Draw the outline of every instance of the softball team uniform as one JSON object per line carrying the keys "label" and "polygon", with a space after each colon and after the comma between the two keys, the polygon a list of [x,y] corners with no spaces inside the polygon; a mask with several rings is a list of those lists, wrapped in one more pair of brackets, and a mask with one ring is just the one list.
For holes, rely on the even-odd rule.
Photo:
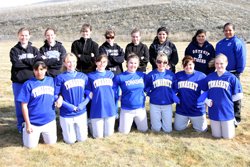
{"label": "softball team uniform", "polygon": [[138,67],[137,71],[146,72],[146,67],[149,60],[149,52],[148,47],[144,44],[140,42],[138,45],[136,45],[132,42],[130,43],[126,46],[125,53],[125,59],[127,59],[128,55],[132,53],[134,53],[139,57],[140,63],[139,67]]}
{"label": "softball team uniform", "polygon": [[[147,122],[147,118],[145,106],[145,98],[144,91],[145,83],[144,85],[145,74],[141,72],[137,71],[134,73],[130,73],[126,71],[126,72],[120,74],[114,77],[113,81],[114,83],[114,91],[119,85],[122,91],[121,100],[120,124],[118,128],[119,132],[127,134],[130,132],[133,121],[134,120],[137,126],[137,130],[144,132],[147,131],[148,127]],[[120,98],[116,94],[116,99]]]}
{"label": "softball team uniform", "polygon": [[160,72],[156,69],[147,74],[145,82],[148,93],[149,91],[148,95],[150,98],[150,114],[151,126],[151,130],[160,131],[162,127],[164,132],[171,132],[172,130],[172,117],[173,113],[172,104],[174,103],[173,96],[173,92],[175,92],[177,88],[176,82],[176,78],[174,73],[166,69],[165,70],[164,72]]}
{"label": "softball team uniform", "polygon": [[98,71],[94,71],[96,72],[89,73],[88,76],[89,80],[86,89],[92,92],[93,94],[90,113],[90,117],[92,125],[93,135],[94,138],[100,138],[112,135],[114,133],[115,117],[116,113],[114,92],[112,88],[113,86],[113,80],[112,80],[114,76],[113,72],[109,71],[100,72]]}
{"label": "softball team uniform", "polygon": [[194,129],[199,132],[203,132],[207,131],[206,111],[204,102],[198,103],[197,100],[201,94],[201,87],[203,83],[206,76],[204,73],[194,70],[194,73],[190,75],[186,74],[185,71],[181,71],[177,73],[176,72],[176,77],[178,85],[178,89],[177,94],[180,100],[180,103],[176,105],[175,119],[174,124],[174,129],[180,131],[186,129],[188,125],[190,120],[191,120]]}
{"label": "softball team uniform", "polygon": [[47,57],[48,58],[44,60],[46,64],[48,67],[47,72],[46,74],[54,78],[61,73],[60,69],[61,69],[63,62],[63,58],[66,53],[66,51],[61,42],[55,41],[55,45],[54,46],[50,46],[46,39],[45,44],[40,48],[40,52],[42,56],[43,55]]}
{"label": "softball team uniform", "polygon": [[175,73],[175,66],[178,62],[178,55],[177,50],[175,45],[167,39],[166,40],[165,42],[161,44],[158,39],[157,40],[153,40],[155,41],[151,44],[149,49],[150,61],[153,70],[157,68],[156,62],[156,58],[159,54],[163,53],[163,54],[167,55],[168,59],[168,64],[170,68],[169,70]]}
{"label": "softball team uniform", "polygon": [[[125,54],[122,48],[118,45],[115,42],[113,46],[112,46],[106,41],[100,46],[99,51],[100,55],[102,54],[106,54],[108,57],[108,64],[106,68],[108,70],[113,72],[115,76],[123,72],[123,69],[122,64],[124,61],[124,56]],[[118,101],[120,100],[116,100],[115,102],[116,108],[116,118],[118,118],[119,117],[118,112]],[[115,93],[119,95],[120,95],[120,88],[118,88]]]}
{"label": "softball team uniform", "polygon": [[23,48],[20,42],[18,42],[10,51],[10,60],[12,64],[11,73],[11,78],[13,91],[15,102],[17,122],[17,127],[20,132],[22,131],[22,124],[24,121],[21,108],[21,103],[16,100],[24,82],[28,80],[34,76],[32,67],[35,60],[41,58],[38,49],[35,47],[31,46],[32,42],[29,42],[27,48]]}
{"label": "softball team uniform", "polygon": [[[63,138],[66,143],[71,144],[77,141],[82,142],[86,140],[88,132],[87,131],[87,124],[86,105],[86,101],[88,102],[89,101],[89,97],[85,98],[85,88],[88,82],[88,77],[83,73],[75,71],[69,72],[66,71],[55,78],[55,95],[57,95],[57,97],[60,93],[63,97],[64,102],[65,102],[74,106],[69,110],[69,108],[62,106],[60,109],[60,123],[62,130]],[[78,107],[78,111],[73,111],[74,107]],[[84,102],[85,106],[81,106]]]}
{"label": "softball team uniform", "polygon": [[[89,37],[86,41],[82,36],[80,39],[75,41],[72,43],[71,52],[75,54],[78,60],[77,61],[77,69],[81,72],[85,73],[86,75],[89,71],[88,70],[91,64],[91,62],[94,63],[95,59],[95,57],[99,55],[98,46],[98,44],[90,38]],[[94,53],[94,57],[91,57],[91,53]],[[79,56],[80,54],[80,58]]]}
{"label": "softball team uniform", "polygon": [[[238,95],[243,93],[241,84],[239,80],[232,74],[230,72],[226,71],[223,75],[219,77],[217,73],[217,72],[212,73],[207,76],[203,85],[202,88],[203,91],[208,91],[208,93],[207,98],[212,100],[212,107],[209,107],[209,114],[210,122],[213,136],[216,137],[233,138],[235,133],[234,116],[234,105],[233,101],[235,101],[236,100]],[[209,106],[209,102],[208,105]]]}
{"label": "softball team uniform", "polygon": [[30,79],[24,83],[20,92],[18,96],[17,101],[24,103],[28,103],[28,110],[29,118],[31,125],[33,129],[33,133],[28,134],[26,130],[26,123],[23,129],[23,142],[25,147],[32,148],[37,146],[39,142],[40,135],[42,132],[43,139],[46,144],[55,144],[57,139],[56,124],[56,119],[54,103],[54,79],[50,77],[45,76],[44,80],[38,80],[34,77]]}
{"label": "softball team uniform", "polygon": [[215,71],[215,68],[209,68],[208,64],[210,60],[212,60],[215,56],[215,51],[213,45],[211,44],[207,41],[205,41],[201,48],[201,45],[200,47],[197,41],[192,41],[188,46],[185,51],[185,55],[189,55],[193,57],[195,61],[195,70],[202,72],[207,75]]}

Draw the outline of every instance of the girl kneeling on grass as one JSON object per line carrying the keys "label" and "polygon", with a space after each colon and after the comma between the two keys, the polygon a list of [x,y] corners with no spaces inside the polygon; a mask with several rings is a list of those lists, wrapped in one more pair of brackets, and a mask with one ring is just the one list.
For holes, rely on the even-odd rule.
{"label": "girl kneeling on grass", "polygon": [[177,88],[177,84],[175,74],[171,71],[165,68],[168,68],[168,59],[167,55],[163,54],[161,54],[157,56],[156,61],[157,69],[155,69],[149,73],[146,77],[146,84],[147,92],[149,92],[148,96],[150,97],[150,114],[151,126],[151,130],[160,131],[161,127],[164,132],[171,132],[172,130],[172,118],[173,112],[172,105],[174,101],[175,92]]}
{"label": "girl kneeling on grass", "polygon": [[207,130],[206,111],[204,102],[200,103],[197,103],[197,100],[201,94],[201,87],[203,83],[206,76],[205,74],[199,71],[194,70],[195,66],[195,61],[193,57],[188,55],[187,55],[182,59],[182,63],[184,70],[177,73],[176,72],[176,77],[178,85],[178,91],[177,91],[179,99],[180,99],[180,103],[176,105],[176,108],[174,126],[175,130],[180,131],[186,129],[190,121],[191,121],[194,129],[199,132],[206,132]]}
{"label": "girl kneeling on grass", "polygon": [[[77,141],[82,142],[86,140],[88,135],[87,128],[87,124],[86,105],[90,99],[88,95],[86,99],[84,95],[85,93],[85,88],[88,82],[88,78],[86,74],[79,72],[75,71],[76,68],[77,58],[73,53],[67,53],[63,60],[62,74],[58,75],[55,79],[55,96],[59,96],[62,95],[63,99],[62,107],[60,109],[60,124],[62,129],[63,139],[67,144],[72,144]],[[56,100],[56,106],[59,107],[60,99]]]}
{"label": "girl kneeling on grass", "polygon": [[[147,122],[147,118],[145,106],[145,99],[144,90],[145,86],[144,79],[146,74],[142,73],[144,72],[137,71],[137,69],[139,65],[139,57],[133,53],[132,53],[128,56],[127,61],[127,71],[124,72],[115,76],[113,80],[115,89],[114,88],[115,92],[117,88],[119,85],[122,91],[121,99],[121,103],[120,122],[118,130],[122,133],[127,134],[130,132],[133,121],[134,119],[136,126],[137,124],[137,130],[144,132],[147,131],[148,127]],[[119,97],[116,93],[116,99],[119,99]]]}
{"label": "girl kneeling on grass", "polygon": [[33,71],[35,76],[24,83],[21,90],[17,100],[21,103],[23,116],[25,121],[25,125],[23,129],[23,140],[24,146],[29,148],[33,148],[37,146],[39,141],[40,135],[42,133],[45,144],[55,144],[57,140],[56,123],[56,119],[54,103],[54,82],[53,78],[45,76],[47,69],[46,64],[42,61],[36,61],[33,66]]}
{"label": "girl kneeling on grass", "polygon": [[115,102],[115,98],[113,89],[113,81],[114,73],[110,71],[104,70],[107,66],[108,62],[108,58],[106,54],[101,54],[103,55],[98,56],[95,62],[95,64],[93,64],[92,71],[96,71],[95,72],[89,73],[88,76],[89,80],[86,89],[92,92],[93,94],[90,113],[91,125],[92,123],[93,137],[96,138],[101,138],[112,135],[114,133],[115,117],[116,113]]}
{"label": "girl kneeling on grass", "polygon": [[228,64],[228,60],[226,56],[220,53],[215,59],[210,62],[210,67],[215,65],[217,71],[208,75],[206,78],[202,87],[202,90],[207,92],[202,94],[201,96],[207,95],[206,103],[209,107],[209,115],[212,132],[212,137],[221,137],[229,139],[233,138],[235,134],[235,127],[234,122],[235,124],[234,111],[234,103],[232,102],[242,99],[243,95],[242,87],[240,81],[232,74],[225,70]]}

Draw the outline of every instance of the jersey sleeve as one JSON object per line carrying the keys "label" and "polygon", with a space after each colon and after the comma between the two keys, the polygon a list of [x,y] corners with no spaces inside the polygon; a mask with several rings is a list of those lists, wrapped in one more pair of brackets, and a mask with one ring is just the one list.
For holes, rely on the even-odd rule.
{"label": "jersey sleeve", "polygon": [[31,90],[30,90],[28,85],[26,81],[22,86],[21,90],[17,98],[17,101],[25,103],[29,103],[30,100]]}
{"label": "jersey sleeve", "polygon": [[236,55],[237,67],[237,73],[243,73],[245,66],[246,62],[246,58],[245,49],[242,42],[240,41],[239,41],[235,43],[235,48],[234,50]]}
{"label": "jersey sleeve", "polygon": [[61,89],[62,83],[60,79],[60,76],[57,76],[55,79],[55,93],[54,94],[58,96],[61,92]]}
{"label": "jersey sleeve", "polygon": [[116,93],[119,85],[120,85],[120,80],[119,75],[116,75],[113,79],[113,85],[112,89],[113,89],[115,97],[115,99],[119,99],[119,95]]}
{"label": "jersey sleeve", "polygon": [[239,93],[243,93],[242,86],[239,80],[239,79],[234,76],[233,83],[233,95]]}

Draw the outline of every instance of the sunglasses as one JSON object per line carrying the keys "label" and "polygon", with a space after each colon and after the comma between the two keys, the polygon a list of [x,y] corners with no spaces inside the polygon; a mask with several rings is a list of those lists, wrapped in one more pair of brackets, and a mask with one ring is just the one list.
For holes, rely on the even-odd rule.
{"label": "sunglasses", "polygon": [[114,39],[116,37],[113,36],[109,37],[111,36],[106,36],[106,39]]}
{"label": "sunglasses", "polygon": [[167,61],[157,60],[156,63],[159,64],[163,63],[164,64],[168,64],[168,62]]}

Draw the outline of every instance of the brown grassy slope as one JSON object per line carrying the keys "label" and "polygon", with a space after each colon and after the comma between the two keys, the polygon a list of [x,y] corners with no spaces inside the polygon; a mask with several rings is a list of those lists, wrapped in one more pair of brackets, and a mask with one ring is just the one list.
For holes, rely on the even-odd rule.
{"label": "brown grassy slope", "polygon": [[143,1],[123,0],[110,1],[112,0],[98,1],[84,1],[66,2],[43,4],[14,8],[7,10],[1,10],[0,15],[1,19],[0,24],[0,40],[15,40],[17,31],[21,26],[29,27],[33,36],[33,41],[42,41],[45,29],[49,26],[54,27],[57,32],[59,41],[72,41],[80,37],[79,31],[82,24],[86,22],[91,23],[94,31],[93,35],[93,39],[99,42],[103,40],[103,34],[108,27],[116,30],[117,34],[117,40],[122,41],[128,41],[130,37],[130,33],[134,27],[140,28],[143,34],[143,40],[150,41],[154,38],[157,28],[161,26],[166,26],[170,32],[170,39],[173,41],[190,41],[196,30],[202,28],[207,30],[211,41],[216,41],[223,37],[222,30],[222,26],[227,22],[231,22],[235,23],[238,35],[246,40],[249,40],[249,25],[250,1],[242,0],[237,1],[233,0],[229,2],[226,0],[175,0],[177,1],[163,0],[153,1],[147,0]]}
{"label": "brown grassy slope", "polygon": [[[33,149],[27,149],[22,147],[22,137],[18,133],[15,126],[16,122],[14,111],[13,97],[10,79],[10,69],[11,65],[9,61],[9,50],[16,42],[0,42],[0,53],[1,63],[0,78],[1,76],[0,99],[0,166],[234,166],[239,167],[246,166],[250,166],[250,132],[249,128],[250,124],[250,90],[248,84],[248,80],[250,73],[249,64],[249,56],[247,58],[247,66],[242,78],[242,83],[244,91],[244,95],[242,111],[243,118],[242,123],[236,130],[236,136],[233,140],[217,139],[211,137],[211,132],[210,127],[207,133],[197,133],[190,125],[185,131],[179,132],[174,130],[168,134],[161,132],[154,132],[150,130],[145,133],[140,133],[133,128],[131,133],[128,135],[119,134],[116,129],[115,135],[102,139],[93,139],[90,135],[86,142],[68,145],[63,142],[58,120],[58,142],[51,146],[42,144],[42,140],[37,148]],[[176,44],[181,60],[185,48],[188,43],[181,43],[177,42]],[[69,52],[71,43],[65,42],[64,45]],[[35,41],[34,45],[40,47],[43,43]],[[250,56],[250,45],[247,45],[248,53]],[[127,43],[118,43],[124,48]],[[180,64],[178,64],[177,69],[180,70]],[[150,65],[147,69],[150,70]]]}

